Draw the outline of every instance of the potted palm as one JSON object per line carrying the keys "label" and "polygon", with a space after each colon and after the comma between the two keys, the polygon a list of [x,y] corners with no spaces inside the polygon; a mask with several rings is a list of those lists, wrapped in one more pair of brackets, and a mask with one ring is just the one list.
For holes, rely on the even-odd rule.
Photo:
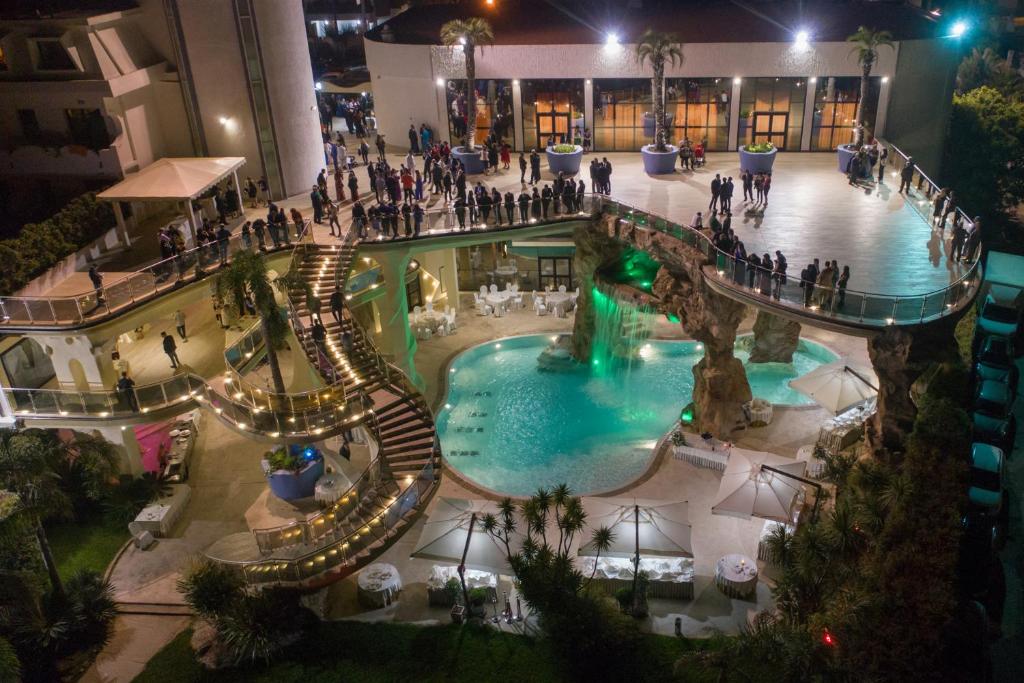
{"label": "potted palm", "polygon": [[[880,31],[860,25],[856,32],[846,39],[853,44],[852,52],[856,52],[861,71],[860,95],[855,120],[855,134],[854,143],[837,145],[838,170],[845,173],[853,157],[864,143],[865,121],[864,111],[869,92],[871,71],[878,58],[878,51],[882,46],[893,48],[892,35],[887,31]],[[867,167],[866,172],[871,173]]]}
{"label": "potted palm", "polygon": [[545,148],[549,169],[554,176],[562,172],[566,177],[576,175],[579,171],[583,155],[583,147],[579,145],[569,144],[559,144]]}
{"label": "potted palm", "polygon": [[666,63],[674,66],[683,62],[682,46],[674,34],[657,32],[648,28],[641,37],[636,49],[636,58],[640,65],[650,62],[652,69],[652,91],[654,123],[654,143],[641,148],[645,172],[654,175],[673,173],[678,148],[667,143],[664,96],[664,72]]}
{"label": "potted palm", "polygon": [[294,444],[288,447],[282,446],[266,453],[263,458],[263,467],[272,493],[280,499],[288,501],[312,496],[315,490],[316,481],[324,474],[324,460],[319,450],[311,446],[304,448]]}
{"label": "potted palm", "polygon": [[441,27],[440,37],[443,44],[452,48],[461,46],[465,59],[467,102],[467,134],[463,146],[453,146],[452,155],[462,163],[467,174],[478,174],[486,171],[486,166],[475,143],[476,125],[475,52],[477,45],[483,46],[493,44],[494,36],[492,27],[486,19],[475,17],[448,21]]}

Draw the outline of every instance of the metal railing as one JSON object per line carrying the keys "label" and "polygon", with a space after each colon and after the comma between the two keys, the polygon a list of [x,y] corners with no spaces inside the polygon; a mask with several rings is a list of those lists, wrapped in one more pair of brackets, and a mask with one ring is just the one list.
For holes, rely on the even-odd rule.
{"label": "metal railing", "polygon": [[[280,246],[267,240],[265,249],[261,249],[255,236],[245,240],[239,233],[224,241],[196,247],[138,269],[112,282],[104,282],[100,289],[91,289],[74,294],[55,296],[0,296],[0,330],[4,326],[70,327],[101,321],[137,304],[201,279],[230,261],[232,256],[240,251],[259,249],[267,254],[293,247],[293,241],[281,241]],[[311,240],[312,231],[307,220],[299,241]]]}

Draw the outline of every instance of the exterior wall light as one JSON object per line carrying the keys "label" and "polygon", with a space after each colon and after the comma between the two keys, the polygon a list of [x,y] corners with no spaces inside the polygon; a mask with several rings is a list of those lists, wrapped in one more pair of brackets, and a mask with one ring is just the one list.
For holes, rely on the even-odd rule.
{"label": "exterior wall light", "polygon": [[734,77],[733,82],[734,85],[740,85],[742,82],[742,78],[740,77]]}
{"label": "exterior wall light", "polygon": [[437,78],[436,82],[439,87],[444,87],[445,83],[444,79],[442,78]]}
{"label": "exterior wall light", "polygon": [[618,45],[619,43],[619,37],[614,33],[607,33],[605,44],[609,46]]}
{"label": "exterior wall light", "polygon": [[800,48],[804,48],[808,47],[810,39],[809,33],[805,30],[801,30],[796,33],[795,40],[795,47]]}
{"label": "exterior wall light", "polygon": [[889,79],[889,77],[887,76],[883,76],[881,80],[882,83],[888,83]]}

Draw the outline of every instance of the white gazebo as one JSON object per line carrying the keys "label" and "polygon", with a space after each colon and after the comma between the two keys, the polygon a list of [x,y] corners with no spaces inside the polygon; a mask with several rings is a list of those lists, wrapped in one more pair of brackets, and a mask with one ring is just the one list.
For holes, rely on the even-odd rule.
{"label": "white gazebo", "polygon": [[231,176],[240,201],[242,189],[238,180],[237,170],[246,163],[245,157],[196,157],[192,158],[163,158],[128,176],[120,182],[97,195],[98,199],[113,203],[119,233],[125,246],[131,246],[120,202],[181,202],[185,204],[193,239],[196,232],[196,216],[191,204],[193,200],[224,179]]}

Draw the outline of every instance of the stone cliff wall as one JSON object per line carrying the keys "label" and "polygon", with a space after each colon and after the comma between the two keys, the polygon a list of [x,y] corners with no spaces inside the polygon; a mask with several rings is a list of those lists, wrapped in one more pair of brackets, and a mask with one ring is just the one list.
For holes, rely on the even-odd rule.
{"label": "stone cliff wall", "polygon": [[579,283],[580,293],[578,298],[571,344],[571,352],[576,361],[589,364],[595,330],[595,314],[593,302],[594,274],[600,268],[621,258],[625,248],[623,244],[609,235],[607,230],[595,229],[594,224],[584,224],[574,230],[573,237],[575,248],[573,267]]}
{"label": "stone cliff wall", "polygon": [[759,311],[753,327],[754,338],[749,360],[753,363],[763,363],[770,362],[791,363],[795,352],[798,348],[801,324],[764,311]]}

